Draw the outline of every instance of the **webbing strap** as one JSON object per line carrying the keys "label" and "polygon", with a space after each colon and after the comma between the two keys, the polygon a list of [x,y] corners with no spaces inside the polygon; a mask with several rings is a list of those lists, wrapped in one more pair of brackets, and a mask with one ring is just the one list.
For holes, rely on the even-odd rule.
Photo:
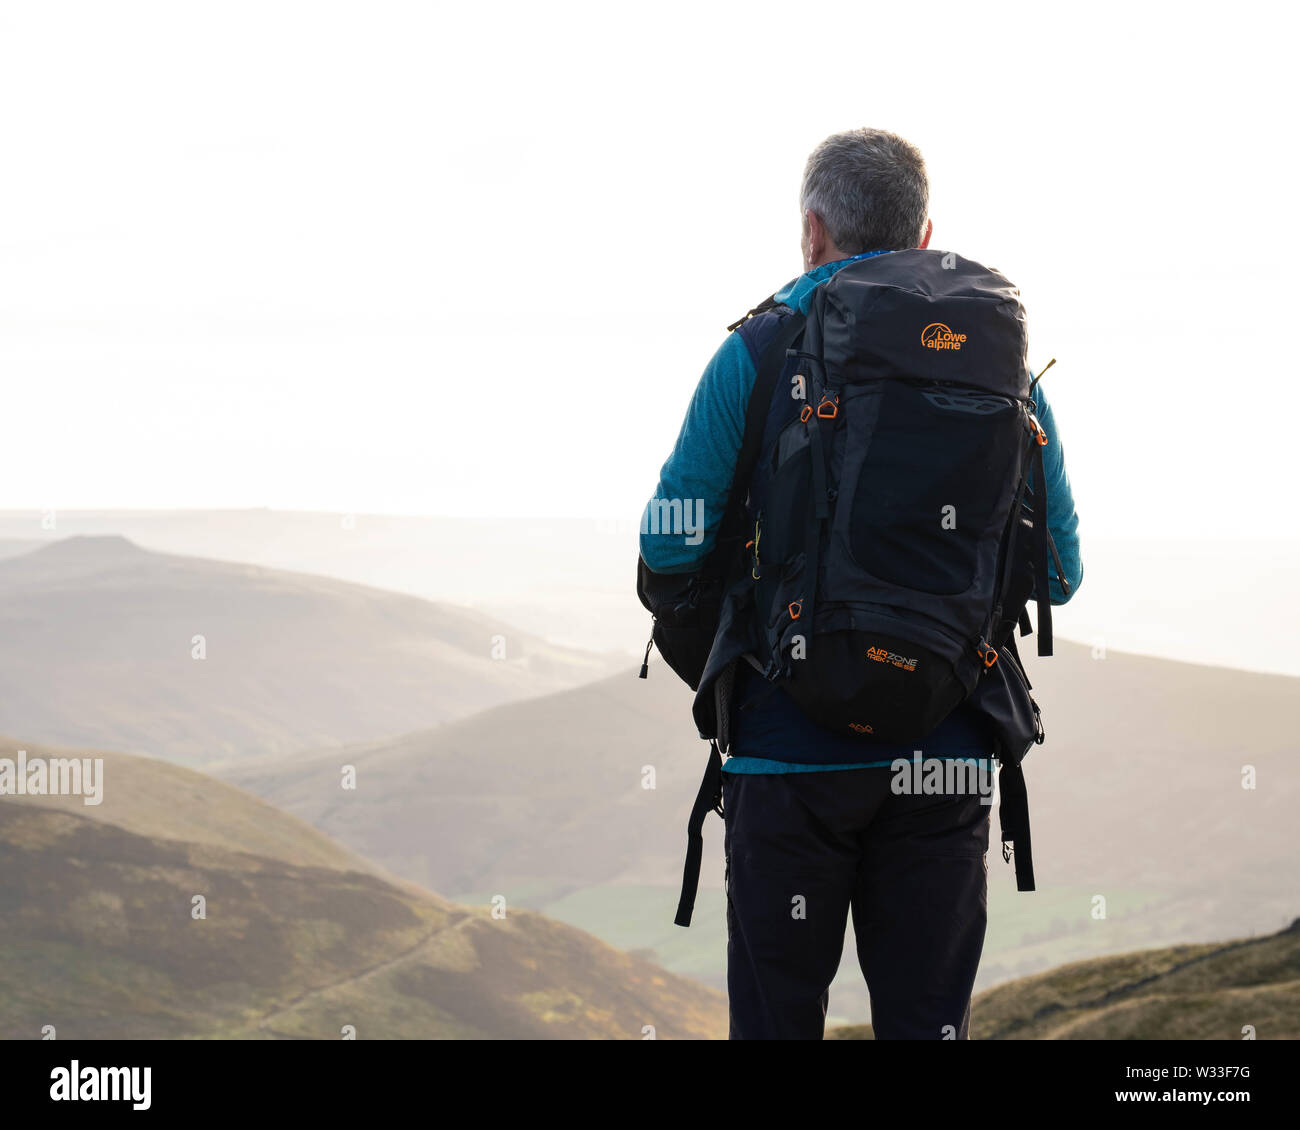
{"label": "webbing strap", "polygon": [[1052,621],[1048,566],[1049,540],[1047,509],[1047,492],[1042,453],[1042,446],[1036,443],[1033,448],[1033,467],[1034,481],[1032,498],[1034,533],[1034,593],[1037,606],[1038,647],[1037,652],[1040,657],[1053,655]]}
{"label": "webbing strap", "polygon": [[808,636],[815,630],[814,624],[823,531],[829,515],[827,491],[826,453],[829,449],[829,438],[824,433],[822,419],[815,416],[808,422],[810,446],[811,476],[808,515],[808,532],[806,536],[805,580],[799,616],[806,617]]}
{"label": "webbing strap", "polygon": [[1013,858],[1018,891],[1035,891],[1026,785],[1022,765],[1003,764],[999,774],[1000,807],[999,811],[1003,859],[1008,860]]}
{"label": "webbing strap", "polygon": [[716,741],[711,741],[709,761],[692,809],[688,825],[688,843],[679,902],[674,921],[676,925],[686,927],[690,925],[697,891],[703,851],[702,829],[709,811],[720,811],[722,787],[722,758]]}
{"label": "webbing strap", "polygon": [[[997,590],[1000,595],[1006,592],[1009,579],[1015,567],[1021,527],[1021,514],[1023,499],[1026,492],[1033,456],[1030,450],[1029,463],[1021,477],[1011,505],[1011,523],[1005,549],[1005,556]],[[1022,607],[1018,615],[1018,621],[1022,636],[1031,633],[1026,609]],[[1000,602],[991,613],[988,631],[996,630],[996,621],[1001,617],[1002,607]],[[1035,438],[1031,437],[1028,442],[1036,445]]]}

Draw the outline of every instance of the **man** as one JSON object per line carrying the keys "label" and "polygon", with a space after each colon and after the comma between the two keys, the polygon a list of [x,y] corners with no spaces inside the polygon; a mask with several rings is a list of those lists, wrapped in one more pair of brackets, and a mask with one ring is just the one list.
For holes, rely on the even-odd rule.
{"label": "man", "polygon": [[[787,694],[742,662],[736,664],[728,701],[722,793],[726,821],[728,972],[732,1038],[822,1038],[830,984],[839,966],[850,908],[877,1038],[962,1039],[968,1036],[969,1004],[985,933],[989,806],[995,742],[990,720],[971,700],[955,708],[922,742],[899,746],[872,744],[815,725]],[[882,130],[860,129],[829,136],[807,161],[801,192],[803,273],[774,294],[774,307],[754,313],[731,333],[706,367],[648,510],[663,514],[667,500],[692,500],[704,537],[643,523],[641,558],[655,574],[693,573],[710,556],[727,503],[760,360],[791,312],[807,313],[815,291],[851,262],[929,245],[928,180],[921,154],[904,139]],[[1042,452],[1048,523],[1060,561],[1049,585],[1051,603],[1064,603],[1082,581],[1075,510],[1055,421],[1040,383],[1031,392],[1047,443]],[[918,743],[925,758],[976,765],[981,788],[960,788],[960,775],[947,776],[944,792],[898,791],[890,764],[912,758]],[[800,408],[793,399],[769,417],[754,475],[756,484],[769,470],[776,433]]]}

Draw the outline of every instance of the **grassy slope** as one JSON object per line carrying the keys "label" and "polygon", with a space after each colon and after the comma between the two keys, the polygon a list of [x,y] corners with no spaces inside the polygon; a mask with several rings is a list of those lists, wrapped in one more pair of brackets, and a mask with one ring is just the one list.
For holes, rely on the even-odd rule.
{"label": "grassy slope", "polygon": [[[142,836],[74,813],[0,800],[0,1038],[34,1037],[49,1023],[65,1038],[292,1037],[338,1039],[344,1025],[354,1025],[362,1038],[642,1038],[642,1025],[654,1025],[660,1038],[717,1037],[725,1030],[725,1006],[718,995],[533,912],[510,909],[505,920],[366,873],[297,865],[216,846]],[[206,897],[206,919],[190,916],[195,894]]]}
{"label": "grassy slope", "polygon": [[[1073,963],[997,987],[977,996],[972,1007],[972,1039],[1096,1039],[1119,1040],[1172,1039],[1241,1039],[1245,1025],[1253,1026],[1260,1039],[1300,1039],[1300,922],[1275,935],[1229,943],[1174,946]],[[870,1025],[831,1028],[827,1039],[872,1039]]]}
{"label": "grassy slope", "polygon": [[[0,800],[0,1037],[30,1036],[52,1023],[62,1037],[336,1037],[343,1024],[354,1024],[362,1037],[641,1037],[641,1025],[653,1024],[662,1037],[717,1036],[725,1032],[725,1007],[720,995],[511,902],[504,920],[491,918],[487,894],[478,906],[458,906],[406,881],[392,879],[311,826],[228,784],[162,761],[104,752],[103,803],[87,807],[79,797],[16,797]],[[207,919],[191,919],[191,899],[198,893],[207,899]],[[22,743],[31,758],[75,753]]]}

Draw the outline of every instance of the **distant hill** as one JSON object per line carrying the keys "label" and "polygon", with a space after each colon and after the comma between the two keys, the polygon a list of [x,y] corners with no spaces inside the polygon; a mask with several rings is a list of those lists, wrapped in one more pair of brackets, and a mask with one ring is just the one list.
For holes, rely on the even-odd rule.
{"label": "distant hill", "polygon": [[[649,619],[631,592],[630,569],[636,553],[640,499],[628,511],[608,518],[399,516],[266,509],[60,510],[56,516],[34,509],[0,511],[0,538],[47,540],[81,534],[119,534],[151,550],[313,573],[476,608],[549,640],[596,651],[619,650],[630,663],[647,636]],[[1058,615],[1057,629],[1065,638],[1089,642],[1104,635],[1112,650],[1166,656],[1181,660],[1300,675],[1300,658],[1289,642],[1300,634],[1300,599],[1291,598],[1285,579],[1300,573],[1300,542],[1284,523],[1254,539],[1214,537],[1204,531],[1153,528],[1149,536],[1110,538],[1089,527],[1085,546],[1086,592]],[[1218,618],[1211,634],[1194,613],[1210,594],[1233,615]],[[1152,599],[1142,579],[1159,577],[1159,599]]]}
{"label": "distant hill", "polygon": [[[468,714],[485,707],[591,681],[610,670],[607,658],[554,646],[475,611],[320,577],[146,551],[120,537],[74,537],[0,562],[0,730],[63,745],[124,748],[195,765],[395,734]],[[198,636],[206,657],[194,658]]]}
{"label": "distant hill", "polygon": [[29,540],[82,535],[122,535],[150,550],[322,575],[437,601],[478,608],[521,629],[566,645],[599,651],[618,650],[627,663],[648,634],[647,619],[631,591],[629,571],[637,553],[637,513],[631,512],[622,523],[573,517],[459,518],[292,511],[261,508],[240,510],[58,511],[56,531],[41,529],[41,511],[0,511],[0,538]]}
{"label": "distant hill", "polygon": [[[496,708],[436,729],[338,751],[234,766],[230,779],[307,820],[392,871],[453,895],[500,889],[625,948],[652,950],[668,967],[721,985],[724,965],[719,820],[709,819],[700,909],[689,932],[671,925],[688,812],[707,753],[689,718],[689,692],[661,663],[642,682],[630,671],[589,686]],[[989,985],[1068,961],[1148,945],[1209,940],[1233,930],[1274,930],[1294,913],[1294,813],[1300,803],[1294,706],[1300,699],[1300,680],[1119,654],[1098,658],[1079,645],[1058,642],[1056,658],[1028,661],[1049,738],[1026,761],[1039,891],[1020,895],[997,853],[997,814],[990,857],[990,925],[980,984]],[[830,1001],[833,1016],[866,1019],[866,996],[850,956]],[[335,783],[342,760],[356,766],[362,788],[341,803]],[[1243,767],[1252,765],[1258,787],[1242,789]],[[645,766],[655,768],[655,789],[641,787]]]}
{"label": "distant hill", "polygon": [[[345,1025],[355,1026],[357,1038],[644,1038],[646,1025],[660,1038],[717,1038],[726,1034],[725,1004],[720,995],[539,914],[507,904],[505,919],[494,919],[487,906],[458,906],[412,885],[385,880],[313,829],[196,772],[119,754],[106,760],[105,803],[88,808],[75,799],[0,798],[0,1038],[39,1038],[45,1025],[54,1025],[59,1038],[340,1038]],[[196,895],[206,899],[206,918],[191,917]],[[23,745],[32,757],[52,753]]]}
{"label": "distant hill", "polygon": [[34,539],[6,538],[0,537],[0,559],[19,555],[40,547],[43,543]]}
{"label": "distant hill", "polygon": [[[499,884],[557,895],[596,882],[660,882],[679,878],[686,817],[708,754],[689,720],[689,691],[658,663],[644,682],[631,670],[579,689],[500,707],[431,730],[293,758],[260,758],[221,770],[221,776],[317,826],[364,855],[416,881],[454,891],[477,891]],[[358,790],[340,801],[336,782],[343,762],[357,766]],[[643,788],[645,767],[655,770],[654,789]]]}
{"label": "distant hill", "polygon": [[103,760],[101,803],[88,806],[79,795],[11,797],[12,802],[27,808],[58,810],[117,827],[151,839],[185,841],[192,844],[236,850],[298,866],[361,871],[391,879],[379,866],[348,849],[308,823],[239,788],[193,770],[156,759],[117,752],[54,747],[0,737],[0,758],[15,760],[20,749],[31,759],[82,758]]}
{"label": "distant hill", "polygon": [[[1073,963],[1032,977],[1009,982],[979,995],[972,1003],[971,1039],[1240,1040],[1246,1026],[1254,1027],[1256,1039],[1300,1039],[1300,924],[1300,919],[1280,933],[1223,944],[1183,945]],[[827,1039],[874,1039],[869,1024],[828,1029]]]}

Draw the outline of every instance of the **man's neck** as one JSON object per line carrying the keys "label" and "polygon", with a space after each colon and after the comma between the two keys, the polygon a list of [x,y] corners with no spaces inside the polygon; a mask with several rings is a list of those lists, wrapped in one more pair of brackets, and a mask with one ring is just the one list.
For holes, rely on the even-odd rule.
{"label": "man's neck", "polygon": [[823,253],[818,259],[807,266],[805,273],[816,269],[821,266],[844,259],[849,258],[849,255],[837,249],[832,249]]}
{"label": "man's neck", "polygon": [[806,268],[805,273],[809,273],[824,265],[881,253],[880,251],[870,251],[854,254],[850,254],[837,249],[835,252],[826,254],[812,265]]}

